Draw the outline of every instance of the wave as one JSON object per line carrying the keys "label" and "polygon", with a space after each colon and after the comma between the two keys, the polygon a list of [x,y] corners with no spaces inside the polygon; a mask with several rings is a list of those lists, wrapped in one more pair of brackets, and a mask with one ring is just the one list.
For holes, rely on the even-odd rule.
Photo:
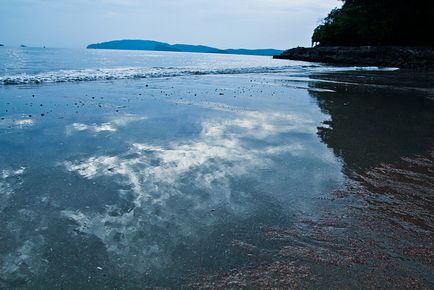
{"label": "wave", "polygon": [[212,75],[269,73],[320,72],[342,71],[373,70],[385,70],[383,71],[397,70],[394,68],[363,67],[327,67],[319,65],[309,65],[305,66],[301,65],[291,66],[269,67],[254,67],[234,68],[216,69],[184,68],[121,68],[99,69],[67,70],[63,70],[33,74],[29,74],[25,73],[21,74],[0,76],[0,85],[40,84],[45,83],[77,82],[84,81],[123,80],[128,79],[163,78],[196,75]]}
{"label": "wave", "polygon": [[68,70],[38,73],[39,74],[21,74],[6,76],[0,76],[0,84],[6,85],[29,84],[68,82],[88,81],[109,80],[135,79],[158,78],[173,77],[193,75],[228,74],[270,73],[273,72],[282,72],[290,70],[290,66],[284,67],[254,67],[248,68],[208,69],[169,68],[124,68],[102,69]]}

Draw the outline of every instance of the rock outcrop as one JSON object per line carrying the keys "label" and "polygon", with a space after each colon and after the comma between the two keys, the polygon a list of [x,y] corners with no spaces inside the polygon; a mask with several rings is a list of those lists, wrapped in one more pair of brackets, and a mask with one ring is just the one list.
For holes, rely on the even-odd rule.
{"label": "rock outcrop", "polygon": [[394,67],[413,69],[434,69],[434,48],[382,46],[363,46],[359,47],[337,46],[315,46],[317,47],[307,48],[299,47],[288,50],[279,55],[274,56],[274,58],[328,63],[337,64],[371,66]]}

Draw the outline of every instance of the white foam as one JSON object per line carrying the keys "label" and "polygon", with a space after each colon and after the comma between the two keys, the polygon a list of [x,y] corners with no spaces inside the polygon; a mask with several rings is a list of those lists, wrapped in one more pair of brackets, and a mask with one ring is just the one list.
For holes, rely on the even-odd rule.
{"label": "white foam", "polygon": [[257,73],[280,72],[293,68],[289,66],[283,66],[279,67],[258,67],[238,68],[216,69],[190,68],[123,68],[101,69],[68,70],[64,70],[31,74],[23,73],[23,74],[0,76],[0,84],[6,85],[47,83],[66,82],[91,81],[104,80],[136,79],[153,78],[160,78],[181,76],[196,75],[223,74],[242,74]]}
{"label": "white foam", "polygon": [[107,80],[136,79],[175,77],[179,76],[200,75],[235,74],[269,73],[310,72],[356,71],[394,71],[399,69],[397,68],[365,67],[339,67],[315,65],[308,66],[296,65],[290,66],[260,67],[246,67],[234,68],[212,69],[184,67],[175,68],[171,67],[163,68],[159,67],[151,68],[138,67],[116,68],[93,69],[73,70],[63,70],[46,72],[34,74],[23,73],[21,74],[0,76],[0,84],[7,85],[48,83],[90,81]]}

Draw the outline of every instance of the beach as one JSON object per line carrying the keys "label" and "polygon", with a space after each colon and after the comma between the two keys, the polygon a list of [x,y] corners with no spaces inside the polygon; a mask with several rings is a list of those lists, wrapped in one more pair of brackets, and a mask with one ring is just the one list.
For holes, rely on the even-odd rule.
{"label": "beach", "polygon": [[432,288],[434,284],[433,213],[434,77],[433,73],[375,67],[329,66],[316,63],[274,60],[269,57],[162,52],[13,49],[1,50],[0,78],[0,288],[112,288],[123,289],[156,287],[169,288],[259,288],[264,287],[319,288]]}

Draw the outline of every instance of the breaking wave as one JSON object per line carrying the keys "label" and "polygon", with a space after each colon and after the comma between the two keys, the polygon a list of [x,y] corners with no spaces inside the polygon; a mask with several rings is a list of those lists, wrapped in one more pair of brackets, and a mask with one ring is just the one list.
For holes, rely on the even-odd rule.
{"label": "breaking wave", "polygon": [[70,70],[63,70],[30,74],[25,73],[13,75],[0,76],[0,85],[9,85],[32,84],[68,82],[93,81],[110,80],[140,79],[153,78],[161,78],[185,76],[198,75],[215,75],[238,74],[269,73],[278,73],[317,72],[344,71],[366,70],[371,71],[378,70],[385,71],[396,70],[396,68],[360,67],[328,67],[317,65],[310,65],[306,66],[298,65],[290,66],[264,67],[227,68],[225,69],[177,68],[118,68],[96,69]]}

